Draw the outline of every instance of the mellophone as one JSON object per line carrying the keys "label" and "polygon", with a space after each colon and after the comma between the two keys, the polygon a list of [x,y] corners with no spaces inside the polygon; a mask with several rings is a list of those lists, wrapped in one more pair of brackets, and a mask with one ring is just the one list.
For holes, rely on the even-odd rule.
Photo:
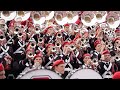
{"label": "mellophone", "polygon": [[[23,74],[21,74],[15,79],[61,79],[63,78],[59,76],[59,75],[52,71],[44,69],[33,69],[35,70],[30,70],[27,72]],[[68,74],[65,79],[102,79],[101,75],[95,71],[91,69],[80,69],[73,71]]]}

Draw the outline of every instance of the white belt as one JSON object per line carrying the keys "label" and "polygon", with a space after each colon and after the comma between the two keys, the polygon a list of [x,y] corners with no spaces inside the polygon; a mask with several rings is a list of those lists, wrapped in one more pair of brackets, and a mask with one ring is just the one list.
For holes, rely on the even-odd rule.
{"label": "white belt", "polygon": [[21,53],[24,52],[20,50],[26,45],[24,44],[22,45],[18,40],[18,44],[21,46],[14,52],[14,54],[17,53]]}

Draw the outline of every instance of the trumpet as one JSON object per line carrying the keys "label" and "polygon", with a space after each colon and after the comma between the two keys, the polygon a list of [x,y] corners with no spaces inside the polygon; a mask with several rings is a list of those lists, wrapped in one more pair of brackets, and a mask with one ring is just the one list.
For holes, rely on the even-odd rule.
{"label": "trumpet", "polygon": [[18,34],[19,30],[20,32],[20,27],[18,26],[16,26],[15,29],[14,34]]}
{"label": "trumpet", "polygon": [[19,33],[18,34],[18,35],[16,36],[21,37],[23,36],[21,32]]}
{"label": "trumpet", "polygon": [[39,38],[38,42],[41,43],[43,42],[43,38]]}
{"label": "trumpet", "polygon": [[57,35],[58,38],[62,38],[62,36],[60,33],[58,34]]}
{"label": "trumpet", "polygon": [[69,47],[71,51],[75,50],[77,48],[73,45],[72,45]]}
{"label": "trumpet", "polygon": [[61,44],[60,43],[56,43],[56,47],[61,47]]}
{"label": "trumpet", "polygon": [[56,50],[54,46],[52,49],[52,52],[56,52]]}
{"label": "trumpet", "polygon": [[35,43],[31,42],[33,43],[30,44],[32,48],[35,48],[36,44],[35,46]]}
{"label": "trumpet", "polygon": [[5,36],[1,35],[0,38],[0,40],[4,40]]}
{"label": "trumpet", "polygon": [[34,56],[31,51],[28,55],[29,58],[33,58]]}
{"label": "trumpet", "polygon": [[5,20],[5,22],[9,21],[15,18],[16,16],[16,11],[2,11],[0,14],[1,18]]}
{"label": "trumpet", "polygon": [[112,28],[115,29],[119,26],[120,22],[119,15],[113,12],[109,12],[106,18],[107,22],[107,23],[111,29]]}
{"label": "trumpet", "polygon": [[35,27],[35,33],[38,34],[40,33],[40,26],[38,25],[36,26]]}

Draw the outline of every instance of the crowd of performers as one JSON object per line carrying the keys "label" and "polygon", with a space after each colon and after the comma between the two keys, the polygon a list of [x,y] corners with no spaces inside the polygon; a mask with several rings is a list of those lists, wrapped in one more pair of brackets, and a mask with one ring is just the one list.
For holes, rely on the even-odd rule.
{"label": "crowd of performers", "polygon": [[[82,69],[91,69],[99,73],[102,77],[103,78],[112,78],[112,76],[115,72],[120,71],[120,30],[119,26],[115,28],[110,28],[110,26],[105,22],[99,23],[95,23],[95,24],[90,26],[86,26],[82,23],[81,19],[81,15],[80,14],[78,20],[74,23],[66,23],[63,25],[58,25],[54,19],[49,20],[49,22],[45,22],[42,24],[42,28],[39,24],[34,24],[33,19],[31,16],[26,20],[24,21],[17,19],[18,20],[13,19],[6,22],[1,17],[0,22],[0,75],[0,79],[9,79],[11,75],[12,77],[13,75],[13,79],[17,78],[18,75],[26,70],[29,70],[34,68],[52,70],[63,78],[65,79],[69,72],[73,70]],[[48,23],[51,25],[46,25]]]}

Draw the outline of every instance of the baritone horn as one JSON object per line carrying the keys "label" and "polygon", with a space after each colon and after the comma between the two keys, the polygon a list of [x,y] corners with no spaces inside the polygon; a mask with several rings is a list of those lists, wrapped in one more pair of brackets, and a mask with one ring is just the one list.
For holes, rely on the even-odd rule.
{"label": "baritone horn", "polygon": [[31,11],[17,11],[17,14],[15,18],[15,21],[23,21],[27,20],[30,16],[31,15]]}
{"label": "baritone horn", "polygon": [[95,14],[91,11],[84,11],[81,15],[81,21],[83,24],[83,25],[87,26],[91,26],[95,25],[96,21]]}
{"label": "baritone horn", "polygon": [[96,21],[97,23],[101,23],[106,21],[107,11],[94,11],[94,13],[96,17]]}
{"label": "baritone horn", "polygon": [[119,15],[118,14],[111,11],[112,12],[109,12],[106,18],[108,26],[111,28],[115,29],[119,26],[120,22]]}
{"label": "baritone horn", "polygon": [[16,11],[1,11],[0,15],[3,20],[4,18],[5,22],[6,22],[11,20],[15,18],[16,14]]}
{"label": "baritone horn", "polygon": [[56,11],[55,14],[55,20],[58,25],[63,25],[67,23],[67,21],[66,12],[64,11]]}

